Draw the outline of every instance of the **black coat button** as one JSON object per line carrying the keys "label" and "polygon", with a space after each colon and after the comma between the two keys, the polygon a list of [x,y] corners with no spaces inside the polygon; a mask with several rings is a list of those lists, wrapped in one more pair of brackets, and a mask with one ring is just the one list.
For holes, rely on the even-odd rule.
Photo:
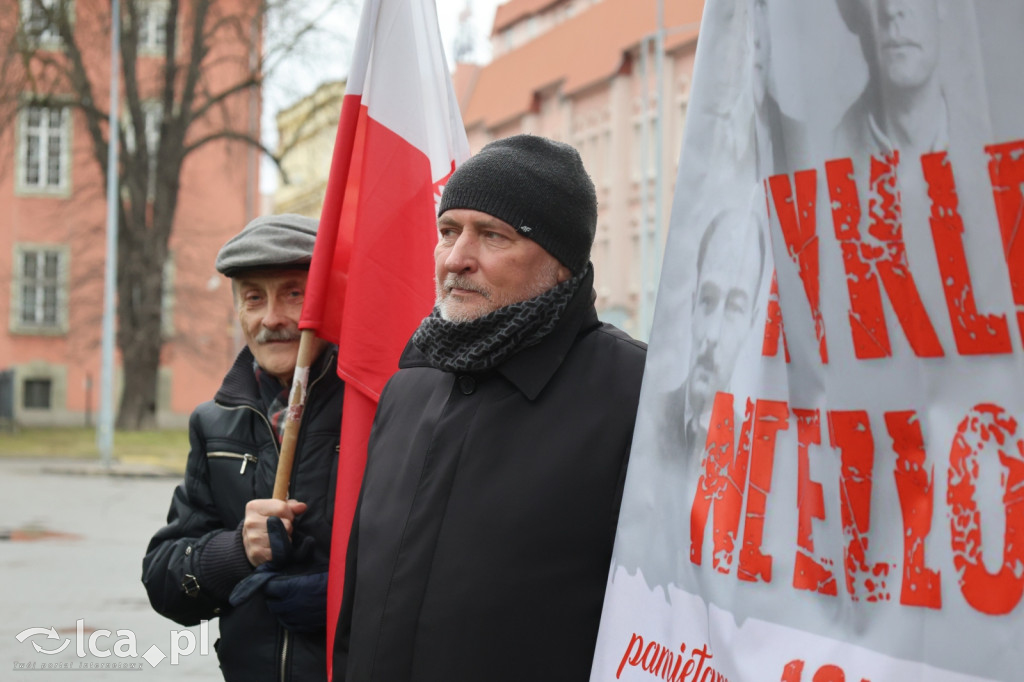
{"label": "black coat button", "polygon": [[464,375],[458,378],[458,382],[459,390],[465,395],[471,395],[475,390],[476,384],[475,380],[472,376]]}

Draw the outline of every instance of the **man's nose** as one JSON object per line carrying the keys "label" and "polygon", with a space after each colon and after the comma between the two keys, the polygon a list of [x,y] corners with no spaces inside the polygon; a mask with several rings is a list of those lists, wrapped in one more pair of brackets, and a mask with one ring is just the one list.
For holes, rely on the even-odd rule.
{"label": "man's nose", "polygon": [[713,356],[718,344],[718,339],[709,335],[702,338],[698,347],[698,351],[700,355]]}
{"label": "man's nose", "polygon": [[894,23],[896,19],[904,17],[905,9],[902,2],[898,0],[884,0],[880,3],[881,7],[880,11],[886,24]]}
{"label": "man's nose", "polygon": [[262,325],[267,328],[272,329],[277,329],[287,325],[289,321],[286,312],[284,304],[272,298],[268,302],[266,312],[262,320]]}
{"label": "man's nose", "polygon": [[452,273],[462,273],[471,272],[475,270],[477,266],[477,248],[476,241],[473,236],[464,231],[456,240],[449,251],[445,260],[445,268]]}

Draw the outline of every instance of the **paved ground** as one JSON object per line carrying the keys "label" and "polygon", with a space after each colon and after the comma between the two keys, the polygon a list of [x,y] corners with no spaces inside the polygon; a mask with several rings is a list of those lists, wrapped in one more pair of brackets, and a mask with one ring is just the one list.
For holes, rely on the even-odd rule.
{"label": "paved ground", "polygon": [[[92,463],[33,460],[0,460],[0,475],[4,497],[0,510],[0,679],[31,682],[54,679],[67,682],[80,673],[90,682],[109,679],[153,682],[172,679],[221,680],[213,645],[217,637],[217,622],[210,623],[204,656],[201,628],[184,628],[152,612],[140,581],[142,556],[151,534],[163,524],[175,480],[152,468],[113,467],[109,472]],[[175,666],[170,659],[172,649],[187,650],[189,641],[188,629],[195,641],[195,653],[179,656]],[[153,667],[143,656],[152,646],[168,657]],[[56,630],[56,638],[41,632],[23,633],[27,628]],[[102,666],[135,666],[134,670],[102,669]],[[131,638],[127,629],[135,636],[135,652],[130,651]],[[67,647],[53,655],[36,651],[57,649]],[[51,670],[46,666],[63,665],[71,669]],[[82,621],[82,637],[78,633],[77,621]],[[91,632],[96,653],[90,651]]]}

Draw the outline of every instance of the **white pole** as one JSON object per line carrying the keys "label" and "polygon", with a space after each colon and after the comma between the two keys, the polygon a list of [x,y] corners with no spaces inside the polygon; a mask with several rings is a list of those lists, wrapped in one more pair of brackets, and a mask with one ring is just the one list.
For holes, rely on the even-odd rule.
{"label": "white pole", "polygon": [[110,105],[108,124],[107,219],[106,260],[102,326],[101,365],[101,396],[97,435],[97,444],[103,466],[110,468],[112,461],[113,437],[113,375],[115,332],[115,299],[117,276],[118,210],[118,133],[119,82],[118,75],[120,44],[120,0],[111,0],[111,52]]}
{"label": "white pole", "polygon": [[[664,146],[664,106],[663,101],[664,85],[664,0],[657,0],[657,21],[655,37],[655,101],[654,142],[656,175],[655,184],[654,237],[653,241],[650,278],[651,286],[651,299],[650,308],[653,312],[656,293],[659,282],[663,257],[664,186],[663,150]],[[648,323],[649,327],[653,323],[653,317]]]}
{"label": "white pole", "polygon": [[651,313],[649,309],[648,286],[649,264],[652,259],[649,253],[649,245],[650,197],[648,171],[650,160],[651,144],[649,105],[649,37],[644,37],[640,42],[641,55],[640,66],[641,88],[641,101],[640,182],[641,193],[640,250],[641,257],[638,337],[644,341],[648,341],[651,325]]}

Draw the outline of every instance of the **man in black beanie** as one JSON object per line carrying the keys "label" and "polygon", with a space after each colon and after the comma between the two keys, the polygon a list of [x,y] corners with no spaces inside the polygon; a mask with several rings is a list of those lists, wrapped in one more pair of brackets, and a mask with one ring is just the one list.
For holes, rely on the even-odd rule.
{"label": "man in black beanie", "polygon": [[574,148],[542,137],[522,135],[492,142],[454,172],[441,196],[435,254],[437,305],[412,336],[395,375],[382,393],[370,442],[366,470],[348,552],[343,604],[335,645],[334,676],[347,682],[589,680],[646,352],[646,346],[596,318],[590,257],[597,217],[595,189]]}

